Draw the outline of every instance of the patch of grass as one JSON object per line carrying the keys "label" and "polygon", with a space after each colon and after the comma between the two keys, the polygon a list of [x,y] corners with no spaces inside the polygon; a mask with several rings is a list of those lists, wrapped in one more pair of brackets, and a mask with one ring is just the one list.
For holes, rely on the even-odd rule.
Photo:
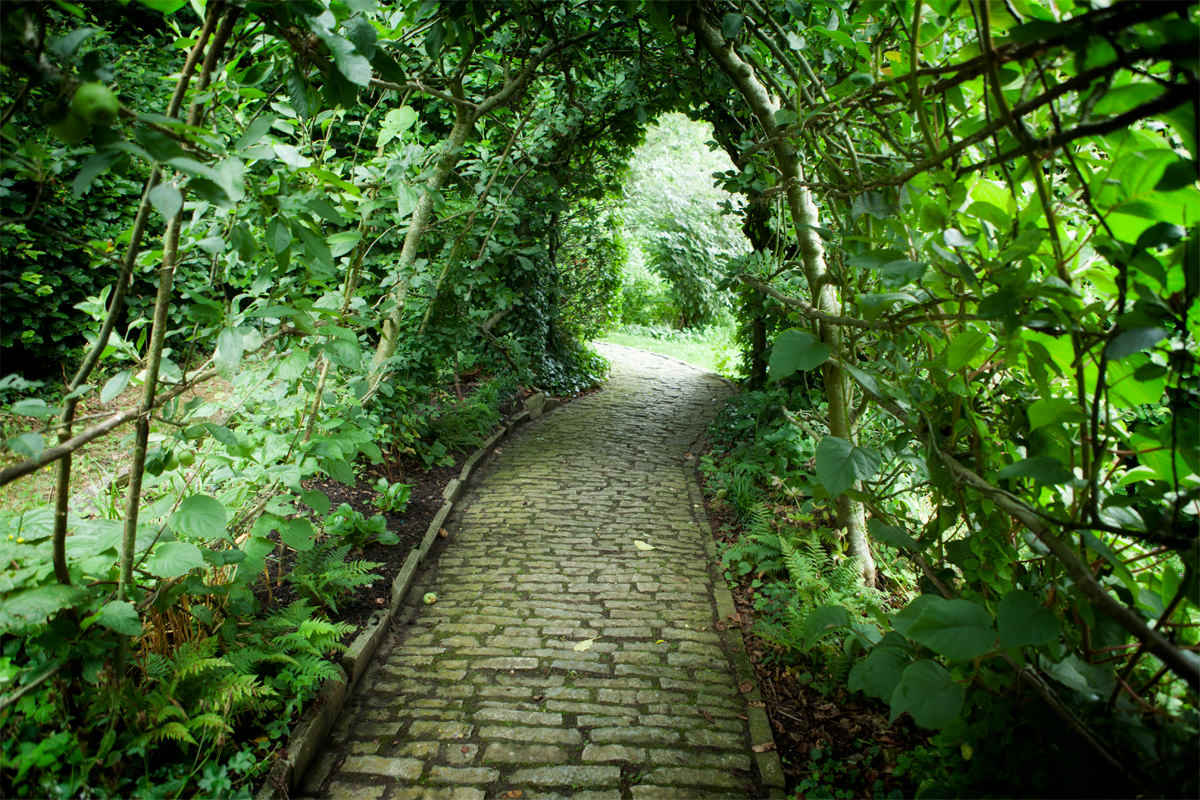
{"label": "patch of grass", "polygon": [[733,327],[714,326],[700,330],[677,331],[663,326],[650,326],[628,325],[604,335],[599,341],[626,346],[672,357],[704,370],[716,373],[735,380],[741,378],[740,357],[733,339]]}

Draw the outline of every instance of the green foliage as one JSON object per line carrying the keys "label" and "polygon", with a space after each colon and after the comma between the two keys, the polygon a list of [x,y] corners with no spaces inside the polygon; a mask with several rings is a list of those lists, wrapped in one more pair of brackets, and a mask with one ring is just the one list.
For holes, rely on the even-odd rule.
{"label": "green foliage", "polygon": [[351,548],[350,544],[339,545],[331,539],[317,542],[311,549],[297,553],[294,565],[287,578],[301,593],[315,601],[321,607],[336,613],[340,602],[358,588],[374,583],[379,577],[374,571],[381,564],[360,559],[347,562],[346,558]]}
{"label": "green foliage", "polygon": [[[710,174],[726,171],[731,166],[725,156],[709,151],[703,143],[712,135],[705,124],[689,121],[681,113],[663,115],[631,162],[625,218],[633,244],[645,260],[646,265],[671,286],[671,306],[677,309],[678,317],[669,321],[681,328],[703,326],[720,320],[726,312],[726,302],[719,288],[726,264],[746,250],[745,242],[732,217],[721,216],[722,206],[731,207],[727,197],[712,185]],[[635,274],[626,280],[624,321],[651,324],[658,322],[664,309],[658,294],[646,279]]]}
{"label": "green foliage", "polygon": [[411,497],[412,485],[400,483],[391,483],[385,478],[379,478],[374,485],[377,495],[371,502],[382,511],[398,514],[402,514],[406,510]]}
{"label": "green foliage", "polygon": [[[322,527],[325,534],[335,540],[349,545],[351,549],[359,549],[368,544],[377,542],[386,545],[396,544],[399,540],[397,536],[388,530],[385,518],[381,515],[377,514],[367,518],[346,503],[342,503],[324,519]],[[380,496],[376,499],[384,501],[377,506],[386,511],[393,510],[384,506],[391,502],[384,491],[380,490]],[[405,498],[396,513],[401,513],[407,505],[407,496]],[[411,491],[411,486],[397,483],[392,485]],[[394,492],[397,501],[403,492]],[[385,485],[387,479],[380,479]]]}

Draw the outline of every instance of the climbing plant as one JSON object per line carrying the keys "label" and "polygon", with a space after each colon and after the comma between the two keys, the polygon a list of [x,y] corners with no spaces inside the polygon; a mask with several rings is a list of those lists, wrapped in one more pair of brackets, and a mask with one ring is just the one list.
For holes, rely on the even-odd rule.
{"label": "climbing plant", "polygon": [[[58,475],[52,504],[3,515],[5,577],[0,615],[0,771],[24,793],[186,793],[253,782],[270,747],[245,746],[211,708],[280,736],[321,677],[338,630],[301,605],[244,628],[257,609],[252,586],[282,546],[312,553],[329,499],[305,486],[315,476],[353,482],[356,464],[413,444],[421,387],[482,363],[562,393],[596,382],[603,367],[581,342],[611,316],[620,246],[605,216],[633,150],[652,119],[673,110],[707,121],[734,166],[719,178],[752,249],[696,238],[692,206],[643,216],[658,245],[650,260],[675,284],[682,314],[697,322],[728,300],[743,323],[751,381],[786,386],[780,411],[805,418],[774,431],[787,458],[777,477],[837,518],[790,573],[854,574],[873,584],[878,552],[906,554],[925,592],[874,628],[850,613],[802,614],[846,635],[851,684],[938,733],[948,752],[983,753],[1009,694],[1043,704],[1110,770],[1141,792],[1186,779],[1197,686],[1197,357],[1196,8],[1185,4],[950,0],[573,4],[551,0],[492,3],[161,0],[80,4],[58,2],[0,6],[3,159],[0,169],[6,317],[0,347],[62,358],[65,380],[49,390],[6,377],[3,389],[27,427],[10,438],[0,486],[48,468]],[[72,506],[74,454],[129,423],[129,463],[98,514]],[[931,769],[929,790],[963,791],[969,770]],[[295,666],[280,671],[261,644],[286,635]],[[219,376],[231,389],[221,404],[196,396],[197,387]]]}
{"label": "climbing plant", "polygon": [[[1017,680],[1127,785],[1157,792],[1195,778],[1179,744],[1195,736],[1197,499],[1196,272],[1196,23],[1194,6],[1137,3],[1066,10],[1038,3],[748,4],[670,10],[674,30],[687,25],[756,115],[758,151],[773,155],[767,179],[790,213],[796,249],[745,271],[740,280],[785,307],[795,326],[775,336],[769,374],[773,380],[820,368],[828,404],[827,431],[816,431],[815,492],[839,498],[851,556],[866,560],[864,546],[896,548],[919,568],[925,593],[858,645],[870,653],[853,671],[850,686],[884,700],[965,753],[981,753],[997,729],[990,695]],[[970,792],[968,772],[949,769],[930,779],[933,792]],[[890,465],[899,463],[911,499],[898,504]],[[847,513],[860,502],[871,520]]]}

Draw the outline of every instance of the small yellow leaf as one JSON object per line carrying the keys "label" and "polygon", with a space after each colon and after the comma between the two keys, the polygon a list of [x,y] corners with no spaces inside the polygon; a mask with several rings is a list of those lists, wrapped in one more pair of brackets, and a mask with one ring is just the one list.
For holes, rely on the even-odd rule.
{"label": "small yellow leaf", "polygon": [[655,550],[655,547],[642,540],[634,540],[634,544],[636,548],[642,551],[646,551]]}
{"label": "small yellow leaf", "polygon": [[573,650],[577,652],[582,652],[590,649],[596,638],[588,638],[577,643],[573,646]]}

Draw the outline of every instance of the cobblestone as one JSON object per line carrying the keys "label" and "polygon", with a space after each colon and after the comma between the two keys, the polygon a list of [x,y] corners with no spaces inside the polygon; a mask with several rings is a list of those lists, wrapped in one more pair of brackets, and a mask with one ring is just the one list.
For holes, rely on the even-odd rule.
{"label": "cobblestone", "polygon": [[765,794],[755,783],[744,702],[718,633],[708,559],[711,546],[692,506],[687,468],[690,450],[728,391],[722,381],[671,360],[612,346],[613,371],[607,387],[527,424],[484,463],[446,526],[450,534],[434,570],[417,579],[439,599],[431,605],[416,604],[407,625],[391,630],[349,702],[321,761],[331,773],[311,781],[320,798],[479,800],[485,797],[570,798],[748,797]]}

